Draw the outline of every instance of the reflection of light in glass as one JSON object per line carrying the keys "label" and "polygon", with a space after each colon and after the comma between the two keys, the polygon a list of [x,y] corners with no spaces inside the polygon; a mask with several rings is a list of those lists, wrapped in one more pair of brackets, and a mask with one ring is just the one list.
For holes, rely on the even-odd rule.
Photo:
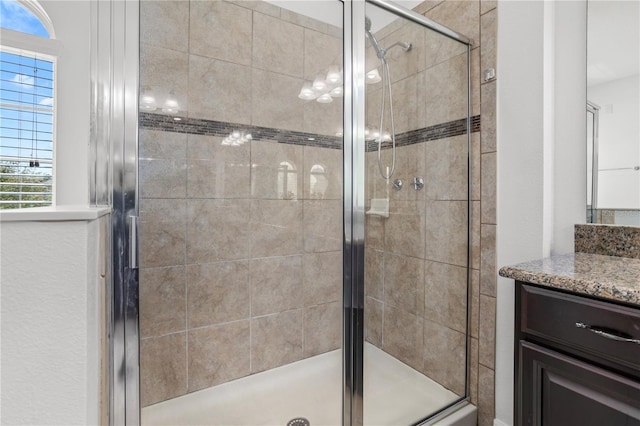
{"label": "reflection of light in glass", "polygon": [[298,95],[299,98],[303,100],[316,100],[320,103],[327,104],[332,102],[332,98],[337,97],[342,97],[344,93],[344,89],[342,86],[343,77],[342,76],[343,71],[340,66],[332,65],[325,71],[316,75],[313,81],[305,81]]}
{"label": "reflection of light in glass", "polygon": [[143,94],[140,98],[140,105],[141,109],[150,111],[151,110],[155,110],[157,107],[156,99],[153,95],[146,93],[148,94]]}
{"label": "reflection of light in glass", "polygon": [[326,80],[331,83],[333,84],[337,84],[341,82],[341,75],[338,66],[332,66],[328,69],[330,70],[327,72]]}
{"label": "reflection of light in glass", "polygon": [[294,165],[286,161],[280,163],[278,168],[277,183],[278,198],[283,199],[297,199],[297,172]]}
{"label": "reflection of light in glass", "polygon": [[328,93],[325,93],[317,98],[316,101],[322,103],[330,103],[334,100],[333,99]]}
{"label": "reflection of light in glass", "polygon": [[313,83],[313,89],[317,90],[318,91],[323,91],[327,89],[327,84],[322,77],[323,76],[317,76]]}
{"label": "reflection of light in glass", "polygon": [[169,114],[176,114],[179,110],[179,105],[177,100],[173,92],[171,92],[167,97],[167,98],[162,109],[163,112]]}
{"label": "reflection of light in glass", "polygon": [[333,97],[342,97],[343,95],[343,88],[342,86],[338,86],[334,88],[328,93]]}
{"label": "reflection of light in glass", "polygon": [[324,197],[329,183],[326,175],[326,171],[325,167],[319,164],[316,164],[311,167],[309,180],[310,184],[310,194],[311,198],[316,199],[323,199]]}
{"label": "reflection of light in glass", "polygon": [[171,108],[176,108],[178,107],[178,103],[176,99],[170,95],[165,102],[165,106]]}
{"label": "reflection of light in glass", "polygon": [[367,84],[372,84],[377,83],[381,81],[381,77],[379,73],[377,68],[370,71],[366,74],[366,80]]}
{"label": "reflection of light in glass", "polygon": [[226,146],[241,146],[248,142],[252,140],[252,135],[243,131],[234,131],[222,140],[221,145]]}
{"label": "reflection of light in glass", "polygon": [[312,100],[316,98],[317,96],[316,92],[313,90],[312,85],[310,82],[305,82],[298,96],[300,99],[307,100]]}

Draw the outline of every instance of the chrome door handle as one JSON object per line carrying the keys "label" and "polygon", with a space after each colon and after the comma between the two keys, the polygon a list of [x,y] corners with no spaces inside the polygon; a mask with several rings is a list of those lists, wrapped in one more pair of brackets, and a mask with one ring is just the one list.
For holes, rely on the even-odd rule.
{"label": "chrome door handle", "polygon": [[129,228],[129,269],[138,269],[138,234],[139,216],[128,216]]}
{"label": "chrome door handle", "polygon": [[584,329],[603,337],[609,339],[622,342],[640,344],[640,339],[635,339],[631,337],[625,337],[629,335],[625,333],[614,331],[616,330],[607,329],[600,327],[587,325],[581,322],[576,322],[576,327]]}

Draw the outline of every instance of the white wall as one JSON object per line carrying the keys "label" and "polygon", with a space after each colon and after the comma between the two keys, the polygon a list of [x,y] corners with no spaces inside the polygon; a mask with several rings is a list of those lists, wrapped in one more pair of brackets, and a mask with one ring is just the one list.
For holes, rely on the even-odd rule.
{"label": "white wall", "polygon": [[[498,40],[497,59],[500,74],[497,80],[497,262],[498,267],[543,256],[544,214],[544,117],[543,113],[544,97],[544,12],[545,2],[501,2],[498,7]],[[509,425],[513,424],[513,342],[514,288],[512,280],[498,278],[496,324],[495,415],[497,419]]]}
{"label": "white wall", "polygon": [[98,220],[90,221],[46,222],[21,221],[0,223],[0,279],[2,283],[1,318],[2,353],[1,360],[1,390],[2,424],[40,424],[91,425],[99,423],[100,377],[99,269],[97,259],[99,251]]}
{"label": "white wall", "polygon": [[640,209],[640,171],[630,170],[602,170],[606,169],[629,168],[640,165],[640,142],[638,138],[640,131],[640,106],[637,101],[640,93],[640,76],[636,75],[602,84],[588,88],[589,100],[595,103],[601,107],[599,115],[599,144],[598,167],[600,171],[598,175],[598,193],[597,208]]}
{"label": "white wall", "polygon": [[87,205],[89,201],[89,178],[90,101],[91,97],[90,76],[90,1],[69,1],[45,0],[40,2],[52,21],[60,47],[57,64],[57,127],[55,161],[55,181],[56,205]]}
{"label": "white wall", "polygon": [[[583,223],[586,205],[585,90],[585,62],[586,42],[584,1],[564,2],[506,1],[500,3],[498,9],[498,60],[500,73],[497,85],[497,142],[498,146],[497,183],[497,262],[499,267],[573,250],[573,223]],[[497,298],[496,359],[496,421],[509,425],[513,424],[513,357],[514,289],[513,280],[498,278]]]}
{"label": "white wall", "polygon": [[553,187],[554,193],[554,229],[551,247],[551,254],[566,254],[574,251],[574,224],[586,222],[586,182],[587,178],[586,163],[586,69],[587,1],[556,1],[552,3],[555,9],[554,54],[554,96],[555,100],[554,167]]}
{"label": "white wall", "polygon": [[[2,336],[0,404],[3,424],[98,424],[100,408],[100,322],[98,300],[100,285],[98,269],[98,221],[20,221],[0,223],[0,279],[2,291],[0,332]],[[56,205],[87,206],[89,201],[90,69],[90,2],[45,0],[40,2],[53,23],[59,44],[56,88],[57,104],[56,175],[55,179]]]}

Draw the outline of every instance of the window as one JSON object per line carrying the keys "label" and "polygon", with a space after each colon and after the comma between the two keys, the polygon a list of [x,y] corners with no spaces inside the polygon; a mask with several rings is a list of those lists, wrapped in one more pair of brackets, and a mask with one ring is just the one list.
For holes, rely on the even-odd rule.
{"label": "window", "polygon": [[54,66],[53,61],[40,58],[32,52],[9,53],[5,47],[0,50],[0,208],[15,208],[32,207],[52,204],[53,156],[53,120]]}
{"label": "window", "polygon": [[[20,39],[36,36],[48,38],[50,33],[39,19],[29,10],[16,1],[0,0],[0,26],[2,30],[2,45],[0,45],[0,209],[35,207],[51,205],[53,201],[54,154],[55,138],[55,57],[41,52],[20,47]],[[37,7],[37,3],[29,3],[31,7]],[[33,41],[28,45],[38,47]]]}

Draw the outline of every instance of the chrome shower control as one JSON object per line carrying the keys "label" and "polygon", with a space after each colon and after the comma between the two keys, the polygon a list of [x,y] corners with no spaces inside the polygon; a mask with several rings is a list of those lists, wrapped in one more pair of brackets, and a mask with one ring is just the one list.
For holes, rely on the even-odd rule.
{"label": "chrome shower control", "polygon": [[483,76],[484,82],[488,82],[494,80],[496,77],[496,71],[494,68],[484,69]]}
{"label": "chrome shower control", "polygon": [[414,190],[418,191],[423,189],[424,185],[424,179],[421,177],[414,177],[413,180],[412,185],[414,189]]}
{"label": "chrome shower control", "polygon": [[399,190],[401,190],[403,186],[403,183],[401,179],[396,179],[393,183],[393,185],[394,189]]}

